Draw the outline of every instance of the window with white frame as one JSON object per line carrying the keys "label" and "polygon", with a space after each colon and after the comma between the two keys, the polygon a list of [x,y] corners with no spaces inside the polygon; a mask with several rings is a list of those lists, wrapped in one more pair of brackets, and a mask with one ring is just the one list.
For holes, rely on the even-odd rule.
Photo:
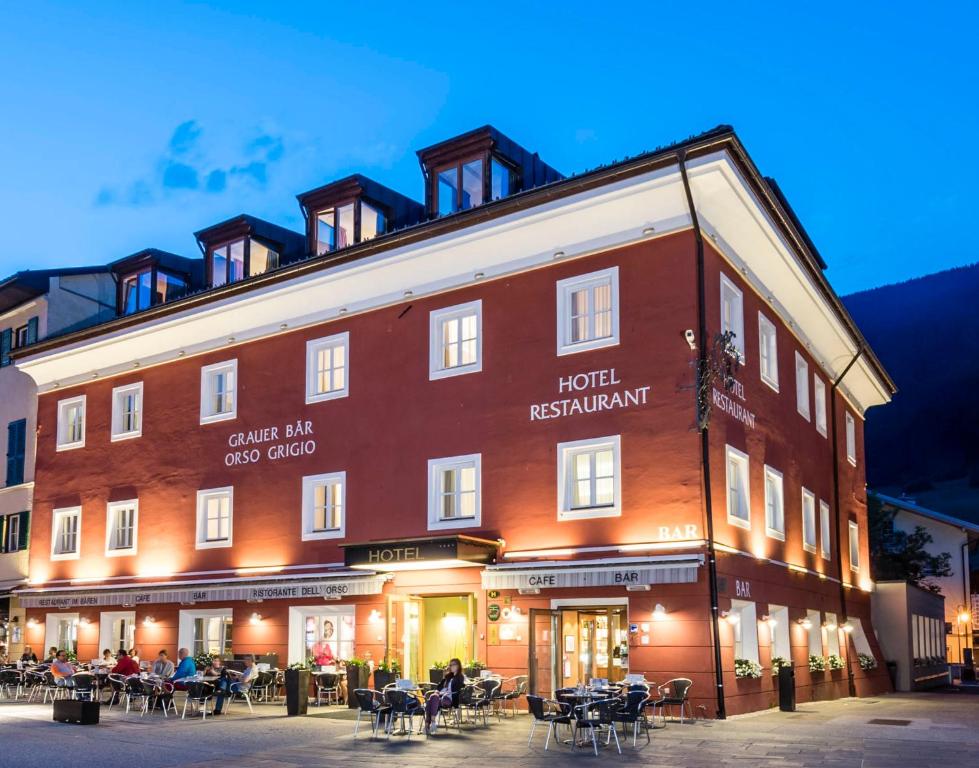
{"label": "window with white frame", "polygon": [[728,445],[726,449],[727,510],[728,522],[739,527],[750,528],[750,505],[749,466],[748,455]]}
{"label": "window with white frame", "polygon": [[777,341],[776,326],[769,319],[759,312],[759,347],[760,373],[761,379],[775,391],[779,392],[779,382],[777,352]]}
{"label": "window with white frame", "polygon": [[845,412],[845,427],[846,449],[847,460],[854,466],[856,466],[856,448],[855,421],[853,416],[849,412]]}
{"label": "window with white frame", "polygon": [[558,520],[612,517],[621,515],[621,478],[620,435],[560,443],[557,447],[558,471]]}
{"label": "window with white frame", "polygon": [[830,508],[827,502],[820,500],[819,505],[820,538],[821,554],[823,558],[828,560],[831,558],[832,550]]}
{"label": "window with white frame", "polygon": [[141,436],[142,421],[143,382],[113,388],[112,395],[111,437],[112,441],[122,440]]}
{"label": "window with white frame", "polygon": [[814,374],[813,379],[813,389],[815,413],[815,425],[818,432],[825,437],[827,436],[827,414],[826,387],[824,382],[818,375]]}
{"label": "window with white frame", "polygon": [[788,607],[769,604],[769,625],[771,644],[771,654],[773,658],[779,657],[791,662],[791,646]]}
{"label": "window with white frame", "polygon": [[429,376],[430,380],[482,371],[482,301],[478,300],[473,302],[432,311],[430,315],[430,363]]}
{"label": "window with white frame", "polygon": [[557,354],[562,355],[593,349],[617,345],[619,341],[618,267],[608,269],[557,281]]}
{"label": "window with white frame", "polygon": [[811,420],[810,411],[809,386],[809,369],[808,364],[798,351],[795,354],[796,386],[797,412],[807,420]]}
{"label": "window with white frame", "polygon": [[745,360],[743,297],[742,291],[736,287],[732,281],[721,273],[720,283],[721,315],[721,333],[731,333],[733,337],[731,344],[743,364]]}
{"label": "window with white frame", "polygon": [[237,400],[237,359],[201,367],[201,390],[200,423],[208,423],[236,418]]}
{"label": "window with white frame", "polygon": [[227,487],[197,491],[197,524],[196,549],[228,547],[232,546],[233,510],[233,487]]}
{"label": "window with white frame", "polygon": [[80,448],[85,445],[85,425],[86,395],[79,396],[59,401],[58,406],[57,441],[56,449],[60,451]]}
{"label": "window with white frame", "polygon": [[20,535],[20,529],[22,517],[22,514],[12,514],[7,516],[7,529],[6,552],[13,552],[17,551],[21,548]]}
{"label": "window with white frame", "polygon": [[756,603],[752,602],[739,600],[733,600],[729,614],[729,621],[732,625],[734,637],[734,653],[735,659],[746,659],[759,662]]}
{"label": "window with white frame", "polygon": [[816,512],[816,500],[814,494],[806,488],[802,488],[802,502],[803,546],[806,551],[815,553],[817,545]]}
{"label": "window with white frame", "polygon": [[71,508],[55,509],[52,513],[52,537],[51,560],[57,560],[78,559],[80,551],[81,506]]}
{"label": "window with white frame", "polygon": [[839,627],[837,621],[836,613],[827,612],[823,627],[825,631],[827,654],[840,656]]}
{"label": "window with white frame", "polygon": [[858,524],[854,521],[848,521],[849,539],[849,550],[850,568],[854,571],[859,571],[860,565],[860,555],[859,532]]}
{"label": "window with white frame", "polygon": [[785,536],[784,519],[784,505],[783,478],[782,474],[766,464],[765,469],[765,497],[766,519],[766,532],[768,536],[784,541]]}
{"label": "window with white frame", "polygon": [[302,541],[335,538],[342,538],[345,534],[345,490],[346,486],[345,471],[303,477],[302,516],[303,524]]}
{"label": "window with white frame", "polygon": [[107,506],[106,537],[105,556],[110,557],[137,554],[138,506],[138,501],[134,499],[129,501],[110,502]]}
{"label": "window with white frame", "polygon": [[428,460],[429,486],[429,507],[428,524],[429,530],[471,527],[479,527],[481,518],[480,503],[481,469],[481,454],[468,455]]}
{"label": "window with white frame", "polygon": [[308,341],[306,347],[307,352],[306,373],[306,402],[311,403],[345,397],[349,394],[349,332],[344,332],[324,338]]}
{"label": "window with white frame", "polygon": [[232,655],[232,642],[233,610],[229,608],[199,610],[180,610],[178,621],[178,645],[189,649],[193,657],[202,654],[219,655],[228,657]]}
{"label": "window with white frame", "polygon": [[864,654],[873,657],[874,655],[868,639],[863,627],[860,619],[851,617],[847,619],[853,628],[850,634],[855,649],[858,654]]}
{"label": "window with white frame", "polygon": [[823,633],[821,623],[821,615],[818,610],[808,609],[806,617],[809,623],[808,636],[809,655],[822,657],[824,655],[823,646]]}

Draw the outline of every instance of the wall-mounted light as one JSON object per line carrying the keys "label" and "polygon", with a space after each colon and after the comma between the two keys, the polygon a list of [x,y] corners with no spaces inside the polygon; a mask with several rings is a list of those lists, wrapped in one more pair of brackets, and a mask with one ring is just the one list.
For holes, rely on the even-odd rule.
{"label": "wall-mounted light", "polygon": [[959,622],[963,624],[968,624],[971,620],[971,615],[967,610],[961,609],[957,617]]}
{"label": "wall-mounted light", "polygon": [[653,619],[659,621],[665,620],[667,617],[667,612],[665,608],[662,604],[657,603],[654,608],[652,615]]}
{"label": "wall-mounted light", "polygon": [[380,612],[376,609],[372,609],[369,615],[368,619],[370,623],[377,623],[381,621],[381,616]]}
{"label": "wall-mounted light", "polygon": [[643,592],[650,591],[651,587],[649,584],[634,584],[626,586],[626,591],[635,592]]}
{"label": "wall-mounted light", "polygon": [[256,612],[253,612],[249,620],[251,625],[256,625],[261,624],[262,620],[262,615]]}
{"label": "wall-mounted light", "polygon": [[28,619],[27,624],[30,627],[34,627],[38,626],[38,622],[36,618],[32,616]]}
{"label": "wall-mounted light", "polygon": [[725,620],[732,626],[736,625],[740,622],[740,617],[739,613],[732,611],[721,611],[721,617]]}
{"label": "wall-mounted light", "polygon": [[778,622],[775,618],[769,615],[766,615],[761,618],[768,626],[773,631],[776,627]]}
{"label": "wall-mounted light", "polygon": [[651,226],[647,226],[642,229],[642,234],[646,236],[652,235],[656,232],[655,227]]}
{"label": "wall-mounted light", "polygon": [[853,631],[853,625],[849,621],[845,621],[841,626],[844,632],[849,633]]}
{"label": "wall-mounted light", "polygon": [[811,620],[807,617],[802,618],[798,619],[798,624],[804,628],[802,629],[809,630],[812,628],[812,624]]}
{"label": "wall-mounted light", "polygon": [[91,624],[91,620],[88,616],[84,616],[79,619],[79,624],[83,626],[87,626]]}
{"label": "wall-mounted light", "polygon": [[485,276],[483,272],[477,272],[475,273],[474,274],[474,279],[478,280],[483,278]]}
{"label": "wall-mounted light", "polygon": [[143,621],[143,625],[146,627],[152,627],[155,623],[155,618],[151,616],[146,616]]}
{"label": "wall-mounted light", "polygon": [[823,623],[822,627],[828,631],[833,631],[837,630],[837,625],[835,622],[827,620]]}
{"label": "wall-mounted light", "polygon": [[540,594],[540,588],[519,588],[518,593],[522,595],[536,595]]}
{"label": "wall-mounted light", "polygon": [[553,258],[556,259],[562,258],[565,254],[566,253],[562,250],[556,250],[553,254]]}

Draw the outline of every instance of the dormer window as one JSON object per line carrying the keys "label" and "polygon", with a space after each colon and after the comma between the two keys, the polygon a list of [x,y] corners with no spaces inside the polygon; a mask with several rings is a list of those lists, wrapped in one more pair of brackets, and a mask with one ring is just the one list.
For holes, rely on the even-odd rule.
{"label": "dormer window", "polygon": [[279,253],[252,238],[244,237],[212,247],[209,252],[208,266],[211,286],[215,287],[259,275],[276,268],[279,264]]}
{"label": "dormer window", "polygon": [[188,282],[185,277],[171,273],[157,267],[149,266],[144,269],[124,275],[120,280],[119,305],[119,313],[125,315],[131,314],[185,295],[188,289]]}
{"label": "dormer window", "polygon": [[483,162],[480,158],[465,163],[462,163],[438,170],[437,197],[437,211],[441,216],[483,204]]}
{"label": "dormer window", "polygon": [[362,200],[358,200],[325,209],[316,214],[316,254],[320,255],[347,247],[355,243],[369,240],[385,232],[386,217],[380,209]]}

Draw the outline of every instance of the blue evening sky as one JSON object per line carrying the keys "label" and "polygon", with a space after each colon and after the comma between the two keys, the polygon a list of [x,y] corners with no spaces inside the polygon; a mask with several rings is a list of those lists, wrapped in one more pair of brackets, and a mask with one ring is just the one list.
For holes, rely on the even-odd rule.
{"label": "blue evening sky", "polygon": [[979,260],[974,238],[973,186],[979,174],[974,138],[979,132],[979,68],[975,56],[976,4],[964,3],[720,3],[451,3],[113,2],[0,1],[0,276],[25,268],[107,262],[149,246],[199,256],[192,232],[243,211],[301,229],[296,194],[357,170],[418,199],[422,190],[415,149],[489,122],[568,174],[731,122],[764,173],[776,177],[830,265],[828,276],[841,294]]}

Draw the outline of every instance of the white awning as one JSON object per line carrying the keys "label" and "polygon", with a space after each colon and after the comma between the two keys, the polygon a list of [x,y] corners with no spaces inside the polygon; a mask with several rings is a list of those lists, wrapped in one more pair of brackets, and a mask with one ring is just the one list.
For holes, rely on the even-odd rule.
{"label": "white awning", "polygon": [[482,585],[484,589],[520,589],[575,588],[612,586],[623,587],[662,584],[696,583],[698,568],[705,562],[702,554],[681,555],[634,558],[609,558],[593,560],[561,561],[545,561],[503,564],[488,566],[482,573]]}

